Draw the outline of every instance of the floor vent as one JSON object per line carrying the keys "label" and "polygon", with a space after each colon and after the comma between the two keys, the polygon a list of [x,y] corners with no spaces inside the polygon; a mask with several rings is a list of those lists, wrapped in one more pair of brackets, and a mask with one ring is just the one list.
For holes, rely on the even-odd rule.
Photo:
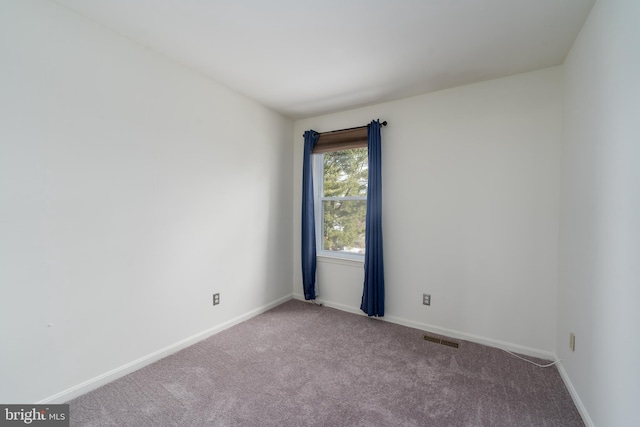
{"label": "floor vent", "polygon": [[436,343],[454,348],[459,348],[459,343],[452,341],[447,340],[425,334],[422,337],[422,339],[431,342]]}

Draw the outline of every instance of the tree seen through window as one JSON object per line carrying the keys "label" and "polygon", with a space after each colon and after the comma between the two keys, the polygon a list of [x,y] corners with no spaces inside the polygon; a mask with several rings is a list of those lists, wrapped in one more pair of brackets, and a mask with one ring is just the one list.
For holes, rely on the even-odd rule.
{"label": "tree seen through window", "polygon": [[368,156],[366,147],[325,153],[323,160],[323,193],[321,197],[323,212],[322,249],[330,251],[337,251],[363,254],[365,249],[366,200],[368,181]]}

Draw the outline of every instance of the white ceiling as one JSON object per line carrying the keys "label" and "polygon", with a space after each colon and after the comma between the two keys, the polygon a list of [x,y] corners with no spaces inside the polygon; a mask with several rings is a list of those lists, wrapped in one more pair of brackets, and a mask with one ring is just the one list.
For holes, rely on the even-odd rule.
{"label": "white ceiling", "polygon": [[206,75],[294,119],[347,109],[561,64],[592,7],[595,0],[201,0],[56,0],[55,1],[104,26]]}

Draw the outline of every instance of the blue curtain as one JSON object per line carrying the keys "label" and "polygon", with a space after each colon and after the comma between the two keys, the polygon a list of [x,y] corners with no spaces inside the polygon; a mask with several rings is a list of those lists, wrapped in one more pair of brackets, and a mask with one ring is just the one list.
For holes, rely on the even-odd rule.
{"label": "blue curtain", "polygon": [[380,121],[376,120],[371,122],[368,128],[368,183],[365,241],[365,273],[363,295],[360,309],[370,316],[384,316],[384,276],[383,253],[382,224],[382,206],[381,193],[382,187],[381,164],[381,144]]}
{"label": "blue curtain", "polygon": [[313,180],[312,151],[319,137],[318,133],[312,130],[304,132],[303,184],[302,193],[302,217],[301,248],[303,289],[306,300],[314,300],[316,297],[315,287],[316,269],[316,243],[314,213],[314,189]]}

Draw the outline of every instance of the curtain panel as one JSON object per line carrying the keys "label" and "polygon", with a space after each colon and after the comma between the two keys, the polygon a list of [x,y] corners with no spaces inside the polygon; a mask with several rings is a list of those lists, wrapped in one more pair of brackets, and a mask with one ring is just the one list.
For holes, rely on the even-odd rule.
{"label": "curtain panel", "polygon": [[312,157],[313,149],[319,139],[319,134],[312,130],[304,132],[303,184],[302,193],[302,219],[301,242],[301,256],[302,268],[303,288],[305,300],[315,300],[316,296],[316,289],[315,285],[316,275],[316,242],[314,212],[314,193],[313,176]]}
{"label": "curtain panel", "polygon": [[365,239],[365,274],[362,300],[360,309],[370,316],[382,317],[384,313],[384,272],[382,226],[382,182],[381,159],[381,142],[380,121],[371,121],[368,130],[368,181],[367,204]]}

